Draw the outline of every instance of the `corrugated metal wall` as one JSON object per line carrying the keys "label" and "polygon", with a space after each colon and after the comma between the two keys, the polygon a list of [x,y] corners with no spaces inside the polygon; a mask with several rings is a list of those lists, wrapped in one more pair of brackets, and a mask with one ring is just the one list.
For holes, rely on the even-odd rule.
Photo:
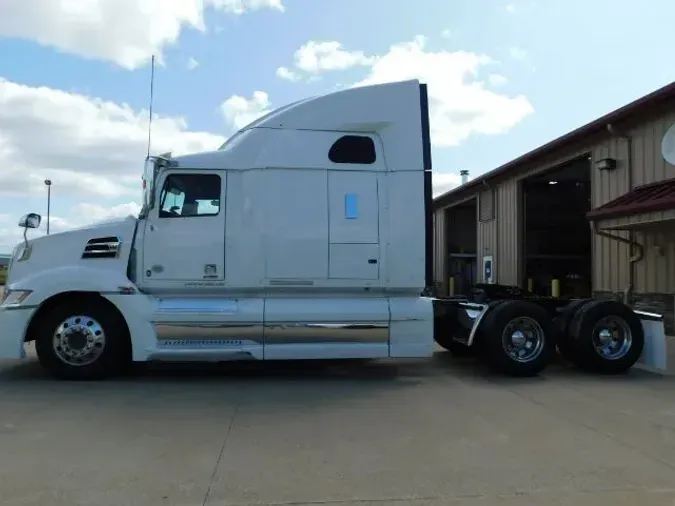
{"label": "corrugated metal wall", "polygon": [[522,251],[523,237],[522,208],[523,204],[522,193],[522,180],[534,174],[548,170],[572,158],[579,156],[584,152],[582,148],[575,148],[569,155],[553,157],[543,163],[538,167],[520,174],[518,178],[502,180],[494,186],[495,195],[494,206],[495,211],[493,220],[478,222],[479,255],[494,255],[494,278],[497,283],[519,286],[523,284],[523,266]]}
{"label": "corrugated metal wall", "polygon": [[480,282],[485,282],[482,269],[482,256],[493,255],[493,280],[499,279],[500,271],[497,248],[498,241],[497,234],[497,221],[496,217],[497,207],[497,193],[494,188],[490,188],[479,193],[478,198],[477,248],[478,262],[478,278]]}
{"label": "corrugated metal wall", "polygon": [[465,254],[472,253],[476,253],[477,243],[476,211],[475,200],[466,206],[459,206],[455,208],[448,209],[445,215],[446,225],[446,235],[447,253],[461,253]]}
{"label": "corrugated metal wall", "polygon": [[[522,198],[521,181],[534,174],[548,170],[572,158],[577,157],[585,152],[583,147],[577,147],[568,154],[552,157],[536,167],[521,173],[517,178],[505,179],[478,193],[477,253],[480,268],[482,264],[481,257],[489,255],[493,255],[493,278],[495,282],[512,285],[523,285],[522,242]],[[445,258],[435,257],[435,279],[441,280],[446,271]],[[444,241],[445,229],[436,228],[435,235],[440,242]],[[436,215],[440,214],[443,210],[437,210]],[[479,273],[482,282],[482,268]]]}
{"label": "corrugated metal wall", "polygon": [[[596,207],[617,197],[638,185],[675,177],[675,168],[664,161],[660,152],[661,139],[668,127],[675,122],[675,110],[660,118],[646,122],[641,126],[628,132],[632,138],[632,183],[628,178],[626,161],[627,141],[607,136],[603,139],[588,139],[593,145],[576,145],[567,152],[559,154],[519,174],[517,178],[506,179],[493,184],[494,198],[490,197],[487,189],[479,193],[479,220],[477,226],[477,252],[479,259],[485,255],[493,255],[495,282],[522,285],[522,199],[520,181],[533,174],[544,172],[584,153],[591,152],[592,162],[609,157],[618,159],[618,167],[613,171],[600,171],[592,167],[592,207]],[[675,224],[669,230],[666,225],[648,233],[639,231],[637,239],[646,246],[644,259],[636,264],[634,291],[675,293]],[[593,242],[593,291],[621,292],[628,284],[628,246],[596,235]],[[446,270],[446,253],[444,248],[446,229],[444,209],[436,212],[438,226],[435,232],[437,243],[435,263],[435,279],[442,283]],[[628,232],[612,232],[626,237]]]}
{"label": "corrugated metal wall", "polygon": [[497,239],[497,257],[499,261],[497,268],[499,284],[520,285],[522,281],[522,225],[522,196],[520,183],[516,180],[507,180],[497,188],[497,222],[498,226]]}
{"label": "corrugated metal wall", "polygon": [[[675,168],[664,160],[661,155],[661,140],[668,127],[675,122],[675,111],[671,111],[660,118],[646,122],[641,126],[626,132],[632,139],[632,170],[629,175],[627,161],[628,145],[625,140],[617,138],[609,138],[595,147],[592,152],[593,162],[608,157],[617,159],[617,168],[612,171],[592,170],[592,206],[597,207],[640,185],[675,177]],[[642,292],[671,293],[675,291],[675,227],[670,228],[666,225],[649,232],[636,232],[636,240],[644,245],[644,258],[635,264],[635,291]],[[629,276],[628,258],[630,246],[596,235],[593,246],[594,250],[593,290],[619,292],[627,287]],[[611,232],[617,235],[628,236],[628,232]]]}
{"label": "corrugated metal wall", "polygon": [[434,285],[437,289],[441,289],[445,281],[444,279],[446,270],[446,228],[446,208],[435,210],[433,217],[434,228],[433,239],[433,275]]}

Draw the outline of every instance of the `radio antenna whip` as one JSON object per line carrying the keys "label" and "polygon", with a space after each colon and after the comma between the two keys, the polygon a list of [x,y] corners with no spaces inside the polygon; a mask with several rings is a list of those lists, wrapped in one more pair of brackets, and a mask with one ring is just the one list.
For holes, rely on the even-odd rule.
{"label": "radio antenna whip", "polygon": [[155,56],[153,53],[151,60],[151,75],[150,80],[149,115],[148,131],[147,152],[147,157],[150,157],[151,142],[152,124],[152,116],[154,96],[154,88],[155,66]]}

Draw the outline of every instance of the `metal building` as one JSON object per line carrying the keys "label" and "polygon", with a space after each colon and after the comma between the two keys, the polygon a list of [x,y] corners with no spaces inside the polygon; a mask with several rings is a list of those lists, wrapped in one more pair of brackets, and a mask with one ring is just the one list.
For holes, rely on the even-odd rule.
{"label": "metal building", "polygon": [[438,293],[460,293],[473,282],[490,282],[519,286],[543,294],[557,291],[557,285],[566,296],[620,297],[638,307],[665,314],[667,332],[674,332],[675,294],[675,168],[662,157],[662,141],[666,132],[675,122],[675,82],[441,195],[434,200],[434,283]]}

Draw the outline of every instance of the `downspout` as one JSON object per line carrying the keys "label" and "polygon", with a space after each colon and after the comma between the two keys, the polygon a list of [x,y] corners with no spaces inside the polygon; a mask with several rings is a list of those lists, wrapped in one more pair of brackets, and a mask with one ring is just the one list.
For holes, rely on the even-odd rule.
{"label": "downspout", "polygon": [[[591,226],[594,233],[598,235],[624,243],[629,245],[628,285],[624,288],[623,295],[623,302],[630,305],[631,297],[635,283],[635,264],[643,258],[644,254],[644,248],[636,239],[636,234],[634,230],[630,230],[628,239],[595,229],[595,222],[591,222]],[[616,138],[624,140],[626,144],[626,155],[627,159],[626,166],[626,174],[627,192],[633,189],[632,179],[633,163],[633,151],[632,138],[624,133],[615,128],[612,124],[608,123],[606,126],[607,131]]]}
{"label": "downspout", "polygon": [[[496,201],[497,197],[493,187],[484,179],[482,183],[485,189],[492,192],[492,211],[493,221],[492,225],[495,230],[495,242],[492,246],[489,253],[492,257],[492,275],[493,283],[498,283],[494,275],[495,269],[498,274],[501,268],[499,262],[500,261],[498,252],[499,248],[499,242],[500,238],[497,213],[497,206]],[[485,254],[484,250],[481,255],[480,262],[481,270],[482,268],[482,258]],[[497,269],[494,268],[496,264]]]}
{"label": "downspout", "polygon": [[624,288],[623,295],[623,301],[625,304],[629,304],[634,284],[634,264],[642,259],[644,254],[644,246],[632,239],[629,239],[619,236],[597,229],[594,221],[591,221],[591,229],[594,234],[629,245],[631,248],[631,255],[629,258],[629,284]]}

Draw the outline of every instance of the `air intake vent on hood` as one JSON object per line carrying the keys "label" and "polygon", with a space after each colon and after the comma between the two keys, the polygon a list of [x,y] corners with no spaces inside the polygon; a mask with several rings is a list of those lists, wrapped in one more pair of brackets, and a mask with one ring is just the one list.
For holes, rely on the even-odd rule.
{"label": "air intake vent on hood", "polygon": [[102,237],[89,240],[82,255],[82,259],[101,258],[116,258],[118,254],[121,243],[120,237],[110,236],[108,237]]}

